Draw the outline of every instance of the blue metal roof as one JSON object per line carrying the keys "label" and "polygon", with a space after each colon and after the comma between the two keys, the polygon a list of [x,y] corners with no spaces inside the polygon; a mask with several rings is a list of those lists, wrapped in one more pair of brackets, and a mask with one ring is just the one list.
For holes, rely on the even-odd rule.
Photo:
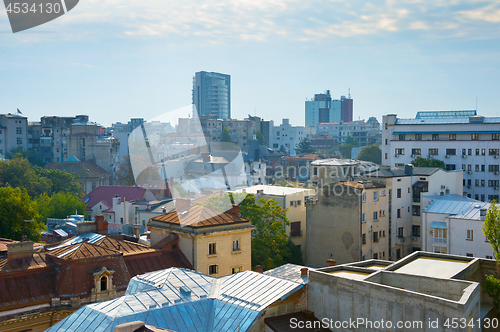
{"label": "blue metal roof", "polygon": [[469,117],[457,118],[453,118],[450,117],[446,118],[436,118],[414,119],[402,119],[398,118],[395,123],[397,125],[415,125],[438,124],[473,124],[478,125],[494,123],[500,123],[500,117],[484,117],[483,122],[470,122]]}
{"label": "blue metal roof", "polygon": [[480,214],[481,209],[489,209],[490,203],[483,202],[459,195],[448,195],[442,196],[434,195],[424,196],[433,200],[431,204],[425,209],[425,213],[432,213],[445,214],[455,219],[481,220],[485,219]]}
{"label": "blue metal roof", "polygon": [[61,331],[113,331],[114,326],[124,323],[139,320],[143,321],[147,324],[176,331],[200,332],[205,331],[248,331],[255,323],[269,305],[288,296],[304,286],[301,284],[249,271],[242,272],[219,278],[214,278],[186,269],[171,268],[134,277],[131,281],[124,296],[109,301],[92,304],[85,306],[47,330],[48,332]]}

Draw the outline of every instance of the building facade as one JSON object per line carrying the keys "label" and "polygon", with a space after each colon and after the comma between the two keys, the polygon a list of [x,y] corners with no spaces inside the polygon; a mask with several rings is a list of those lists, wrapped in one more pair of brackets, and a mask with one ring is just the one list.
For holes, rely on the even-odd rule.
{"label": "building facade", "polygon": [[202,72],[197,72],[193,78],[192,103],[194,107],[194,111],[198,115],[215,115],[219,119],[231,119],[231,98],[230,75],[212,72],[200,71]]}
{"label": "building facade", "polygon": [[332,137],[341,144],[345,143],[347,136],[350,136],[357,139],[360,147],[368,146],[373,144],[380,143],[382,134],[380,128],[380,124],[375,117],[371,117],[368,121],[361,120],[357,121],[346,122],[320,123],[317,126],[317,134],[322,135],[328,135]]}
{"label": "building facade", "polygon": [[296,147],[306,136],[305,132],[304,127],[298,126],[293,126],[289,123],[289,119],[282,119],[282,124],[273,128],[273,133],[270,138],[270,148],[277,149],[285,149],[289,155],[294,156],[296,155]]}
{"label": "building facade", "polygon": [[353,119],[353,100],[349,97],[341,96],[341,99],[337,100],[332,99],[329,89],[324,94],[315,94],[314,98],[305,102],[305,126],[311,128],[316,128],[319,123],[346,122],[351,122]]}
{"label": "building facade", "polygon": [[20,147],[27,151],[28,145],[28,133],[27,118],[19,115],[5,114],[0,114],[0,158],[4,158],[7,153],[16,148]]}
{"label": "building facade", "polygon": [[439,159],[444,162],[448,170],[463,170],[463,195],[485,202],[499,199],[500,163],[500,117],[486,117],[474,115],[475,111],[434,111],[432,112],[420,112],[415,119],[400,119],[394,114],[383,116],[382,152],[382,165],[396,166],[407,164],[418,157]]}

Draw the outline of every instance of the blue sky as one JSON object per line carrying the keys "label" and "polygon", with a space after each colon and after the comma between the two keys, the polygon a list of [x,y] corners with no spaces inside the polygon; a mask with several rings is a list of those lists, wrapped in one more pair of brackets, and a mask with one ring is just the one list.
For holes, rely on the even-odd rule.
{"label": "blue sky", "polygon": [[197,70],[214,71],[230,74],[232,79],[232,117],[242,118],[254,114],[278,122],[288,117],[293,125],[304,125],[304,100],[329,88],[336,99],[352,91],[355,119],[375,116],[380,120],[383,114],[396,113],[401,117],[413,117],[418,110],[474,109],[478,97],[478,113],[488,116],[499,116],[500,32],[500,1],[427,1],[421,0],[364,2],[358,1],[233,0],[183,1],[81,0],[74,9],[59,19],[26,31],[12,34],[4,7],[0,8],[0,113],[14,112],[19,107],[32,122],[44,115],[63,115],[88,114],[92,120],[107,125],[117,121],[126,122],[132,117],[151,118],[190,104],[191,100],[192,77]]}

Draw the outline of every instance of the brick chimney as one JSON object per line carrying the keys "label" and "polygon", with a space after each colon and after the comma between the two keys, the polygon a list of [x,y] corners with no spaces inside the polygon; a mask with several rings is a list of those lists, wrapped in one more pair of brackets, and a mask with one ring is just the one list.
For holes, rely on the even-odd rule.
{"label": "brick chimney", "polygon": [[108,222],[106,221],[104,221],[104,216],[100,214],[98,215],[96,215],[95,218],[97,229],[97,233],[100,234],[104,235],[108,235]]}
{"label": "brick chimney", "polygon": [[132,321],[134,322],[125,323],[118,325],[114,327],[114,332],[133,332],[145,326],[145,323],[141,321]]}
{"label": "brick chimney", "polygon": [[8,260],[28,257],[32,257],[34,252],[33,247],[33,242],[31,241],[22,241],[24,242],[20,242],[7,244],[7,248]]}
{"label": "brick chimney", "polygon": [[140,228],[138,227],[134,227],[134,234],[135,238],[139,239],[140,237]]}
{"label": "brick chimney", "polygon": [[337,263],[336,260],[332,259],[327,259],[326,264],[327,262],[327,267],[331,267],[336,266]]}
{"label": "brick chimney", "polygon": [[185,209],[190,208],[191,204],[191,200],[190,199],[182,198],[177,198],[175,201],[176,210],[179,211]]}
{"label": "brick chimney", "polygon": [[259,265],[258,264],[255,268],[255,272],[259,273],[263,273],[263,266]]}
{"label": "brick chimney", "polygon": [[229,204],[227,213],[232,215],[240,217],[239,216],[239,205],[230,205]]}
{"label": "brick chimney", "polygon": [[303,269],[302,267],[300,271],[301,275],[302,276],[307,276],[308,274],[308,269],[307,267],[303,267]]}

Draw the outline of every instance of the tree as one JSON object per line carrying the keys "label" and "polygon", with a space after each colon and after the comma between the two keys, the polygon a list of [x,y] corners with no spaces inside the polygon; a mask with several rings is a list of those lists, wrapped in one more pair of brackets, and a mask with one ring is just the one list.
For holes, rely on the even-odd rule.
{"label": "tree", "polygon": [[20,158],[24,158],[28,159],[29,162],[34,165],[43,167],[44,165],[40,158],[33,149],[27,150],[25,150],[22,146],[18,146],[20,147],[13,148],[9,151],[6,153],[5,158],[7,159]]}
{"label": "tree", "polygon": [[261,265],[267,270],[281,265],[288,262],[302,263],[301,250],[290,241],[285,231],[284,225],[290,225],[289,221],[286,216],[287,209],[282,208],[274,199],[260,199],[256,202],[255,194],[224,194],[222,195],[213,195],[204,201],[203,204],[220,211],[225,211],[230,202],[239,202],[240,210],[240,217],[250,219],[255,228],[252,232],[252,266]]}
{"label": "tree", "polygon": [[311,140],[308,138],[304,138],[303,140],[299,142],[296,146],[296,152],[297,154],[310,153],[314,152],[314,150],[311,145]]}
{"label": "tree", "polygon": [[221,141],[224,142],[232,142],[231,137],[231,136],[227,127],[223,127]]}
{"label": "tree", "polygon": [[265,142],[264,137],[264,136],[259,129],[257,129],[256,134],[256,138],[259,142],[259,145],[264,145]]}
{"label": "tree", "polygon": [[446,166],[444,162],[433,158],[426,158],[418,157],[410,163],[416,167],[438,167],[446,170]]}
{"label": "tree", "polygon": [[115,183],[122,186],[131,186],[135,184],[135,179],[133,173],[132,167],[129,154],[128,154],[124,156],[122,161],[119,165],[117,170],[115,174]]}
{"label": "tree", "polygon": [[380,165],[382,161],[382,150],[378,147],[375,145],[370,145],[372,146],[367,146],[362,149],[358,155],[357,158],[359,160],[367,161],[375,163]]}
{"label": "tree", "polygon": [[[497,263],[497,272],[500,272],[499,263],[500,265],[500,211],[497,204],[494,200],[489,208],[482,226],[483,232],[492,247],[493,252]],[[493,303],[498,317],[500,317],[500,280],[491,275],[486,278],[484,288],[486,293],[493,299]]]}
{"label": "tree", "polygon": [[345,140],[344,144],[349,144],[354,146],[355,147],[359,147],[359,143],[357,139],[358,138],[352,137],[349,135],[348,134]]}
{"label": "tree", "polygon": [[285,146],[283,145],[281,145],[279,149],[279,152],[287,154],[285,153],[289,153],[288,152]]}
{"label": "tree", "polygon": [[345,144],[345,143],[343,144],[338,146],[340,152],[342,156],[342,158],[350,159],[351,157],[352,148],[354,148],[357,146],[350,144]]}
{"label": "tree", "polygon": [[41,222],[46,223],[47,218],[51,218],[64,219],[68,216],[72,214],[84,214],[85,212],[86,204],[83,203],[78,196],[70,193],[59,192],[54,194],[51,196],[44,194],[38,197],[36,201],[37,205],[37,209],[39,216],[37,220]]}
{"label": "tree", "polygon": [[36,208],[36,204],[30,197],[25,189],[8,187],[0,187],[0,237],[8,238],[16,240],[21,240],[23,235],[27,235],[29,240],[38,241],[41,233],[41,231],[46,228],[42,222],[38,222],[39,216]]}

